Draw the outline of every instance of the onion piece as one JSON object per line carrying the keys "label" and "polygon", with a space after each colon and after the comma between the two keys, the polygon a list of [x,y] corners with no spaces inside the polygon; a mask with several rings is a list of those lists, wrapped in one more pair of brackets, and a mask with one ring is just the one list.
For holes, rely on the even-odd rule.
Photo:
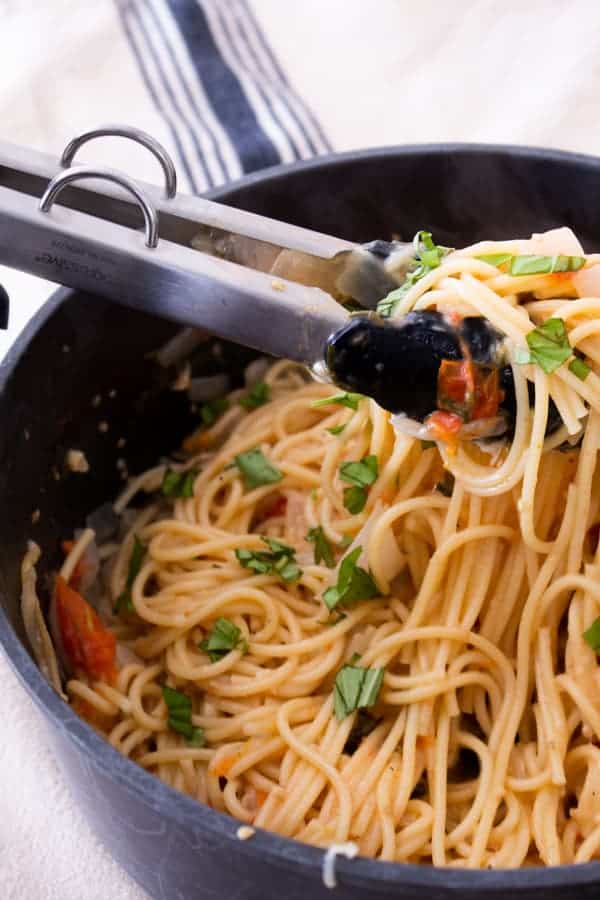
{"label": "onion piece", "polygon": [[582,268],[573,275],[573,284],[579,297],[596,297],[600,296],[600,263]]}
{"label": "onion piece", "polygon": [[179,331],[155,353],[155,358],[162,367],[167,368],[184,359],[198,346],[210,337],[210,333],[202,329],[188,327]]}
{"label": "onion piece", "polygon": [[40,557],[40,547],[31,540],[21,565],[22,592],[21,597],[21,612],[26,633],[41,672],[49,683],[66,702],[67,698],[63,691],[56,651],[46,625],[37,593],[36,586],[37,575],[35,567]]}
{"label": "onion piece", "polygon": [[258,383],[262,381],[271,364],[271,361],[265,357],[261,356],[249,363],[244,370],[244,380],[246,388],[251,388]]}
{"label": "onion piece", "polygon": [[195,403],[209,401],[222,396],[228,392],[230,387],[230,380],[228,376],[224,374],[219,374],[210,376],[200,376],[192,378],[189,384],[188,391],[188,395],[191,401]]}
{"label": "onion piece", "polygon": [[119,516],[115,513],[112,502],[109,501],[104,503],[91,512],[86,518],[86,526],[94,531],[99,544],[102,544],[109,540],[118,533],[120,522]]}

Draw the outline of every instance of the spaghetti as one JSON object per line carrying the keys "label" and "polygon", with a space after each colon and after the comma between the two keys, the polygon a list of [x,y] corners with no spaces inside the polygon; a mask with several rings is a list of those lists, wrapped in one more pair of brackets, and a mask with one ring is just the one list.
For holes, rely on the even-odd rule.
{"label": "spaghetti", "polygon": [[[600,488],[597,458],[600,436],[600,265],[589,255],[577,270],[516,275],[507,270],[507,259],[525,256],[584,255],[574,236],[564,229],[525,241],[487,242],[446,255],[403,293],[394,315],[431,307],[452,315],[484,315],[504,336],[513,371],[517,406],[513,443],[434,445],[395,431],[388,414],[367,398],[333,393],[290,362],[272,364],[251,401],[243,391],[232,392],[211,421],[187,441],[189,462],[157,467],[133,480],[115,506],[124,528],[118,541],[96,547],[93,530],[85,529],[68,549],[53,603],[51,630],[70,675],[64,687],[70,701],[118,750],[177,789],[247,824],[324,847],[351,841],[362,855],[393,861],[477,868],[582,862],[600,857],[600,680],[594,626],[600,605]],[[537,361],[526,337],[550,319],[564,321],[571,354],[549,374]],[[24,610],[33,622],[37,602],[31,574],[37,550],[32,544],[25,561]],[[82,611],[68,591],[89,599],[97,610],[84,626],[74,624]],[[546,436],[550,398],[561,416],[561,428]],[[104,667],[107,633],[117,642],[113,667]],[[132,510],[129,501],[142,490],[151,495],[148,505]]]}

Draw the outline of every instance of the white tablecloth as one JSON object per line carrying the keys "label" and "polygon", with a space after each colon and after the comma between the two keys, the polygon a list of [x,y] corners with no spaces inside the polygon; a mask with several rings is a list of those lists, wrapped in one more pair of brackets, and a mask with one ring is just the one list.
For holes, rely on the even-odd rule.
{"label": "white tablecloth", "polygon": [[[596,0],[456,0],[452,2],[397,0],[248,0],[198,0],[218,41],[238,41],[253,12],[255,19],[245,47],[220,48],[281,160],[308,155],[312,151],[283,113],[273,122],[250,69],[262,59],[262,77],[279,77],[259,37],[270,46],[287,76],[292,105],[313,138],[313,149],[323,150],[327,144],[338,150],[395,143],[458,140],[548,145],[593,153],[600,149],[600,8]],[[193,74],[182,36],[176,37],[165,0],[0,0],[0,138],[57,154],[73,134],[106,121],[125,121],[144,127],[166,143],[184,165],[187,153],[190,176],[183,172],[183,187],[204,187],[201,167],[186,142],[186,105],[194,89],[196,106],[226,149],[222,171],[207,149],[206,159],[213,183],[241,172],[241,164],[229,147]],[[145,895],[102,850],[79,812],[55,763],[40,716],[0,655],[0,896],[5,900],[137,900]],[[9,333],[0,333],[0,357],[52,288],[48,283],[0,268],[0,280],[13,298]],[[139,149],[107,141],[101,148],[87,148],[82,157],[116,164],[149,181],[157,180],[156,163]],[[181,43],[175,55],[187,72],[187,94],[171,83],[179,111],[165,104],[172,64],[158,44],[161,35]],[[326,138],[317,137],[314,120],[321,123]],[[183,136],[180,149],[173,138],[178,129]]]}

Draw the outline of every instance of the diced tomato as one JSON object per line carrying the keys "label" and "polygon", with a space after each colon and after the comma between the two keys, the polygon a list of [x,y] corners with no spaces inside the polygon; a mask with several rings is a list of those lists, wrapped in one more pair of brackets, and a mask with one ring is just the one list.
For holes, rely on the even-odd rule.
{"label": "diced tomato", "polygon": [[[69,580],[70,585],[77,590],[79,589],[86,567],[82,556],[77,563]],[[61,545],[65,558],[71,552],[76,542],[68,540],[70,541],[63,541]]]}
{"label": "diced tomato", "polygon": [[503,398],[503,393],[499,388],[497,368],[475,364],[469,356],[459,360],[442,360],[438,374],[438,405],[440,409],[461,416],[463,423],[484,418],[491,418],[497,414],[499,405]]}
{"label": "diced tomato", "polygon": [[491,418],[497,415],[499,406],[504,398],[504,393],[499,387],[498,369],[494,368],[486,371],[481,367],[477,369],[475,383],[475,398],[470,417],[472,421],[487,418]]}
{"label": "diced tomato", "polygon": [[92,607],[83,597],[60,576],[57,576],[55,585],[57,617],[64,650],[75,672],[81,672],[93,679],[113,680],[116,674],[116,640],[113,634],[105,627]]}
{"label": "diced tomato", "polygon": [[286,512],[288,501],[287,497],[282,495],[278,497],[263,510],[263,517],[264,519],[281,516]]}
{"label": "diced tomato", "polygon": [[433,435],[435,440],[439,440],[447,444],[452,447],[456,446],[458,434],[463,424],[462,418],[456,414],[441,410],[437,410],[429,416],[426,423]]}

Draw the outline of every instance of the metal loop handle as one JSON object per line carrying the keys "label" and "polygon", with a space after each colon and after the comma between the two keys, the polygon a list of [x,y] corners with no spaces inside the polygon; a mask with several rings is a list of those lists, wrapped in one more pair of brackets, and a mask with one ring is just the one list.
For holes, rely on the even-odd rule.
{"label": "metal loop handle", "polygon": [[50,182],[39,203],[39,208],[42,213],[48,213],[60,193],[68,184],[82,179],[95,178],[115,183],[129,192],[135,197],[142,212],[145,224],[145,242],[147,247],[153,249],[158,245],[158,213],[150,201],[134,181],[121,173],[112,169],[88,166],[76,166],[57,174]]}
{"label": "metal loop handle", "polygon": [[134,127],[118,125],[107,125],[86,132],[72,139],[68,144],[61,157],[61,165],[67,169],[71,164],[77,151],[87,142],[99,137],[123,137],[135,141],[150,151],[160,163],[165,176],[165,188],[167,198],[172,198],[176,195],[177,187],[177,178],[175,166],[171,157],[165,148],[157,140],[147,133]]}

